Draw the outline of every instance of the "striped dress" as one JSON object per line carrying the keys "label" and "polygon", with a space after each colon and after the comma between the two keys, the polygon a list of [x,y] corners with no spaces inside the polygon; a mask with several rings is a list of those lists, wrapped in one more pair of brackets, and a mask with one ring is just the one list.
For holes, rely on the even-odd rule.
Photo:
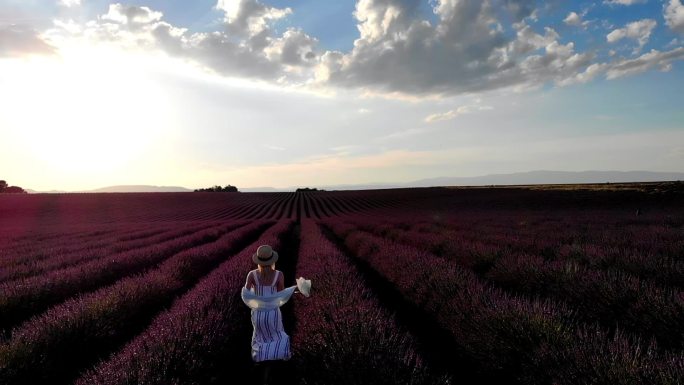
{"label": "striped dress", "polygon": [[[253,328],[253,332],[251,345],[252,349],[251,353],[253,361],[258,362],[269,360],[287,360],[291,358],[290,345],[289,336],[285,333],[282,322],[282,317],[280,307],[268,310],[251,309],[251,317]],[[252,270],[249,274],[253,274],[255,282],[255,294],[262,296],[277,293],[277,284],[280,271],[276,271],[275,277],[271,285],[262,285],[257,274],[257,270]]]}

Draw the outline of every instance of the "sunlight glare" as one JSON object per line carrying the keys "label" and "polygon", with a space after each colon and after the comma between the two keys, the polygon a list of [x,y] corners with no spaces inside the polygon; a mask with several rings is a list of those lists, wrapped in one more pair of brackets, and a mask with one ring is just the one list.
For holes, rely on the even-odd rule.
{"label": "sunlight glare", "polygon": [[50,58],[29,58],[1,63],[4,75],[0,75],[0,100],[7,109],[3,112],[4,120],[22,149],[55,171],[85,174],[118,170],[154,148],[155,139],[160,135],[168,103],[160,89],[145,72],[145,65],[140,59],[109,48],[83,47],[60,50],[60,57]]}

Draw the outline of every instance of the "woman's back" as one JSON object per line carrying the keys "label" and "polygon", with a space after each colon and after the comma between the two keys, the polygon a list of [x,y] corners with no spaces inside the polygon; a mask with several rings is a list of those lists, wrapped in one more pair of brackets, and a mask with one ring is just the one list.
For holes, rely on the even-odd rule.
{"label": "woman's back", "polygon": [[281,271],[276,270],[267,275],[260,273],[258,269],[256,269],[251,271],[255,280],[255,293],[258,295],[269,295],[273,294],[277,292],[277,287],[278,277]]}
{"label": "woman's back", "polygon": [[[289,359],[291,354],[290,352],[289,337],[283,330],[282,319],[281,313],[279,308],[267,310],[252,310],[252,322],[254,329],[252,341],[252,359],[257,362],[269,360]],[[279,280],[282,274],[280,271],[276,270],[269,274],[263,275],[257,270],[253,270],[249,273],[254,281],[254,288],[255,294],[263,296],[277,293]]]}

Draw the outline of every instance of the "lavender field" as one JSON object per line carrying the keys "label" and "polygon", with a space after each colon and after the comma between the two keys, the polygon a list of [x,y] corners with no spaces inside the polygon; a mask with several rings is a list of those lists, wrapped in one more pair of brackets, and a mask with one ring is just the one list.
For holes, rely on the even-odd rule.
{"label": "lavender field", "polygon": [[287,384],[684,384],[684,194],[678,184],[561,188],[442,188],[280,193],[136,193],[0,195],[0,384],[179,384],[246,384],[255,372],[250,358],[251,317],[239,294],[257,245],[268,243],[280,253],[277,268],[285,273],[287,287],[300,275],[312,280],[312,296],[297,296],[283,307],[285,329],[292,338],[293,359],[277,367],[278,383]]}

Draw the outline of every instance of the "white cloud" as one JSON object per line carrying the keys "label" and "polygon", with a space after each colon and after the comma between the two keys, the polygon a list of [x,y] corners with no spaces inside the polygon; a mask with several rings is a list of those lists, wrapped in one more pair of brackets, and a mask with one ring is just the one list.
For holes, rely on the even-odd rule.
{"label": "white cloud", "polygon": [[[358,0],[355,12],[359,34],[350,52],[322,51],[317,39],[296,28],[285,28],[283,32],[276,32],[274,24],[292,13],[292,9],[272,7],[255,0],[218,0],[215,8],[223,13],[222,26],[215,31],[193,32],[165,21],[162,13],[147,7],[112,4],[104,15],[87,23],[58,22],[45,35],[52,44],[69,38],[88,39],[93,44],[110,43],[133,49],[162,51],[172,56],[185,59],[223,76],[259,79],[278,84],[311,86],[325,89],[341,88],[360,89],[364,95],[379,95],[400,98],[438,97],[498,89],[529,90],[550,83],[560,86],[588,82],[611,69],[611,74],[633,73],[622,69],[626,61],[613,54],[614,63],[595,63],[595,51],[577,52],[575,43],[552,28],[527,24],[536,14],[535,0],[437,0],[432,3],[436,21],[424,19],[419,1],[395,0]],[[612,43],[626,38],[638,41],[637,54],[648,41],[656,25],[654,20],[644,19],[608,33],[607,40]],[[586,9],[581,12],[571,12],[565,19],[565,24],[587,26]],[[513,37],[504,31],[513,29]]]}
{"label": "white cloud", "polygon": [[638,53],[648,41],[653,30],[657,24],[656,20],[648,19],[644,19],[639,21],[629,23],[623,28],[614,30],[607,35],[606,38],[609,43],[614,43],[624,38],[630,38],[638,41],[638,47],[634,53]]}
{"label": "white cloud", "polygon": [[[550,81],[557,82],[585,70],[590,63],[591,54],[574,53],[574,43],[559,44],[560,37],[556,31],[547,27],[541,34],[525,23],[524,19],[534,13],[533,1],[507,1],[503,11],[508,11],[510,17],[501,16],[501,9],[494,9],[500,4],[487,0],[443,0],[436,3],[433,9],[437,18],[436,24],[422,18],[417,3],[398,0],[362,0],[357,3],[355,14],[360,34],[351,52],[345,54],[336,52],[323,55],[323,60],[316,73],[318,81],[340,86],[368,88],[388,94],[439,95],[457,94],[509,87],[532,88]],[[503,24],[512,18],[516,22],[511,25],[518,34],[512,38],[505,35]]]}
{"label": "white cloud", "polygon": [[657,50],[652,50],[648,53],[644,54],[637,58],[629,60],[623,60],[611,65],[607,72],[607,79],[613,79],[624,76],[637,74],[657,67],[662,71],[669,71],[672,62],[676,60],[680,60],[684,59],[684,47],[680,47],[666,52],[661,52]]}
{"label": "white cloud", "polygon": [[316,64],[316,60],[317,56],[314,51],[318,41],[299,30],[289,29],[280,38],[274,39],[271,45],[265,49],[266,54],[271,61],[278,61],[286,65],[295,67],[304,66],[308,67]]}
{"label": "white cloud", "polygon": [[684,47],[680,47],[670,51],[662,52],[656,50],[652,50],[634,59],[624,59],[610,63],[595,63],[590,65],[585,71],[563,81],[563,85],[568,85],[580,83],[586,83],[592,80],[601,74],[605,73],[607,79],[615,79],[620,77],[638,74],[655,68],[662,72],[666,72],[672,70],[672,63],[676,60],[680,60],[684,59]]}
{"label": "white cloud", "polygon": [[508,10],[510,11],[516,22],[522,21],[524,18],[529,17],[532,19],[536,19],[536,10],[535,8],[536,0],[507,0],[506,2]]}
{"label": "white cloud", "polygon": [[269,23],[273,21],[281,19],[292,13],[290,8],[281,9],[267,6],[257,0],[219,0],[215,8],[224,11],[224,21],[229,26],[229,31],[237,34],[250,36],[252,38],[264,38],[269,32]]}
{"label": "white cloud", "polygon": [[224,12],[223,28],[219,31],[190,33],[187,29],[177,27],[163,20],[164,14],[147,7],[117,4],[111,4],[107,13],[87,23],[78,31],[67,23],[57,23],[50,33],[57,41],[67,36],[90,39],[93,43],[108,42],[129,48],[165,51],[174,56],[194,61],[211,70],[230,77],[244,77],[262,79],[278,82],[302,82],[313,77],[313,67],[319,60],[319,55],[316,51],[317,40],[296,29],[288,29],[278,37],[270,25],[275,21],[291,14],[290,8],[280,9],[266,6],[256,0],[221,1],[215,7]]}
{"label": "white cloud", "polygon": [[664,16],[666,23],[672,30],[680,33],[684,33],[684,6],[680,0],[670,0],[670,1],[665,10]]}
{"label": "white cloud", "polygon": [[542,49],[556,41],[560,37],[556,31],[551,28],[546,27],[543,36],[534,31],[532,27],[523,23],[516,26],[516,39],[510,44],[508,48],[513,55],[517,56],[526,54],[537,50]]}
{"label": "white cloud", "polygon": [[678,38],[674,38],[666,45],[664,46],[667,48],[671,48],[679,46],[682,44],[682,40],[681,42]]}
{"label": "white cloud", "polygon": [[429,115],[425,118],[425,122],[432,123],[442,121],[455,119],[456,117],[480,111],[485,111],[494,109],[490,106],[474,105],[464,105],[448,111],[443,113],[438,113]]}
{"label": "white cloud", "polygon": [[630,5],[642,3],[646,3],[648,1],[646,0],[607,0],[603,2],[606,4],[629,5]]}
{"label": "white cloud", "polygon": [[567,25],[571,26],[580,27],[586,30],[590,24],[596,22],[596,20],[582,20],[588,13],[590,8],[586,8],[580,15],[574,11],[569,13],[563,21]]}
{"label": "white cloud", "polygon": [[573,79],[580,73],[586,70],[592,63],[593,55],[588,53],[580,54],[575,52],[573,42],[564,45],[554,41],[544,48],[544,54],[532,55],[526,58],[520,63],[521,73],[528,81],[520,83],[533,86],[541,84],[540,80],[547,81],[552,81],[558,85],[565,85],[568,79]]}
{"label": "white cloud", "polygon": [[605,63],[594,63],[587,67],[587,69],[583,72],[579,73],[573,77],[567,78],[559,82],[559,85],[564,86],[575,84],[582,84],[587,83],[595,78],[602,73],[606,71],[609,67],[609,65]]}
{"label": "white cloud", "polygon": [[142,25],[160,21],[164,15],[160,12],[154,11],[147,7],[127,6],[117,3],[115,4],[110,4],[108,13],[102,16],[101,19],[107,21],[111,21],[122,24],[131,26],[136,25]]}
{"label": "white cloud", "polygon": [[61,5],[67,7],[73,7],[81,5],[81,0],[60,0],[59,3]]}
{"label": "white cloud", "polygon": [[573,26],[577,26],[582,25],[582,21],[580,15],[579,15],[575,12],[570,12],[567,17],[563,20],[565,24]]}
{"label": "white cloud", "polygon": [[417,136],[428,134],[434,131],[424,127],[420,128],[411,128],[390,134],[380,138],[376,138],[375,142],[381,143],[385,143],[386,140],[404,140],[410,138],[414,138]]}

